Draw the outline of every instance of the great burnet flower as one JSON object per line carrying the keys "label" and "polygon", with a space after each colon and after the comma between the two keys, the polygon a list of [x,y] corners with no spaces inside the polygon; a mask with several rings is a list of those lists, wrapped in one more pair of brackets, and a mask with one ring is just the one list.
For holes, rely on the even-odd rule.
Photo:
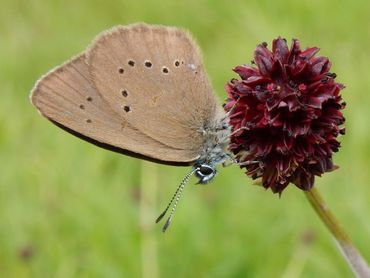
{"label": "great burnet flower", "polygon": [[230,121],[233,131],[231,138],[230,149],[235,155],[242,168],[246,168],[246,174],[254,179],[261,178],[262,184],[265,188],[271,188],[274,193],[281,193],[288,184],[292,183],[304,190],[308,190],[314,185],[314,177],[335,169],[332,159],[333,152],[337,152],[340,144],[337,140],[337,136],[344,133],[343,124],[345,120],[341,111],[345,105],[340,94],[343,85],[335,81],[336,74],[329,72],[331,64],[327,57],[315,56],[319,49],[314,47],[301,50],[298,40],[294,39],[289,50],[286,40],[279,37],[273,41],[271,52],[268,48],[267,43],[263,43],[257,46],[251,66],[247,65],[236,66],[233,70],[240,76],[241,80],[233,79],[225,86],[228,96],[225,110],[230,112]]}

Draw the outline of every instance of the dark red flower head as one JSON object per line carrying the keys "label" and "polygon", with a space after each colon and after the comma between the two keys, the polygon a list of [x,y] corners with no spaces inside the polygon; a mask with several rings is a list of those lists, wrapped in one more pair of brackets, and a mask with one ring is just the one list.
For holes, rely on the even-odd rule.
{"label": "dark red flower head", "polygon": [[244,65],[238,66],[233,70],[240,76],[242,80],[232,79],[226,86],[228,98],[224,109],[230,113],[230,123],[233,129],[230,147],[242,168],[246,168],[246,173],[254,179],[262,178],[262,183],[265,188],[271,188],[274,193],[281,193],[288,184],[292,183],[304,190],[308,190],[313,186],[314,177],[335,169],[332,160],[332,152],[337,152],[340,145],[336,138],[340,134],[344,134],[344,130],[341,126],[345,120],[341,111],[345,106],[339,91],[344,88],[342,84],[335,82],[336,75],[329,72],[331,64],[327,57],[314,56],[320,49],[315,47],[301,51],[299,41],[294,38],[290,50],[287,45],[286,40],[279,37],[273,41],[272,52],[267,48],[267,44],[263,43],[257,46],[254,56],[253,66]]}

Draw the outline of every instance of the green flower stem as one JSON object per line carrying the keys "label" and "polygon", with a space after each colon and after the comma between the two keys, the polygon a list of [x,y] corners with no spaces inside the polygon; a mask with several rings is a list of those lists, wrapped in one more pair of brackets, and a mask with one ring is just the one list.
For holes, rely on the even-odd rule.
{"label": "green flower stem", "polygon": [[337,242],[339,247],[348,263],[357,277],[366,278],[370,278],[370,270],[369,266],[365,260],[357,249],[353,244],[351,240],[338,221],[334,216],[324,201],[316,188],[314,187],[309,191],[305,191],[305,195],[316,212],[327,227]]}
{"label": "green flower stem", "polygon": [[158,183],[158,178],[157,167],[154,163],[143,161],[141,163],[140,199],[139,204],[140,207],[139,218],[141,230],[141,266],[142,272],[141,277],[146,278],[155,278],[159,277],[158,256],[156,233],[154,220],[156,216],[155,213]]}

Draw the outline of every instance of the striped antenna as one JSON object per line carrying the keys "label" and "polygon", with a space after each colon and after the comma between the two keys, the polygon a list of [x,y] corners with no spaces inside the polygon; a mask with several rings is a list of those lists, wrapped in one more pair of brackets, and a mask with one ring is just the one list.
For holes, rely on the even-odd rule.
{"label": "striped antenna", "polygon": [[190,178],[199,168],[195,168],[184,177],[173,196],[169,203],[165,209],[159,216],[156,220],[157,224],[165,215],[173,202],[174,202],[174,204],[171,210],[171,212],[169,216],[162,229],[163,232],[165,232],[170,224],[171,221],[173,217],[177,205],[183,191]]}

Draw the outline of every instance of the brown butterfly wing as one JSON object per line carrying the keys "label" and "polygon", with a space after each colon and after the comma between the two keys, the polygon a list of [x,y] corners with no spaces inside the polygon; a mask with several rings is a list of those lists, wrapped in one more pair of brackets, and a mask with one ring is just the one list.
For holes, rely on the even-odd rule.
{"label": "brown butterfly wing", "polygon": [[190,154],[187,150],[172,148],[151,137],[144,134],[131,125],[122,114],[120,110],[115,109],[106,99],[109,98],[95,89],[91,82],[89,70],[84,53],[75,58],[51,71],[39,80],[32,91],[31,96],[31,101],[37,108],[41,114],[59,126],[76,135],[99,146],[112,150],[158,162],[172,164],[187,165],[196,159],[196,155]]}
{"label": "brown butterfly wing", "polygon": [[[211,86],[204,69],[200,53],[196,44],[185,31],[175,28],[137,24],[129,26],[118,26],[99,35],[87,52],[87,59],[92,79],[97,89],[113,109],[133,127],[143,134],[166,145],[170,149],[182,150],[186,157],[198,157],[203,147],[203,130],[216,116],[219,107]],[[157,150],[163,159],[168,159],[162,148]],[[175,161],[180,161],[185,158],[178,156]]]}

